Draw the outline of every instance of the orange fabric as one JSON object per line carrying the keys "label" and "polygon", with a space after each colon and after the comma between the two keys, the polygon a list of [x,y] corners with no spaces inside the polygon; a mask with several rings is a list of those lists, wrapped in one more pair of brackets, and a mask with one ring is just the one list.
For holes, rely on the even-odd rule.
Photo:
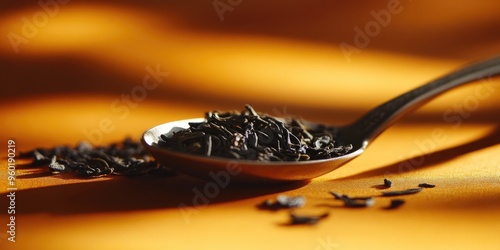
{"label": "orange fabric", "polygon": [[[304,5],[283,2],[243,1],[225,14],[222,22],[210,1],[191,5],[176,3],[134,5],[117,2],[104,5],[93,1],[82,3],[76,1],[58,5],[57,9],[33,36],[23,36],[24,20],[32,21],[44,9],[39,5],[5,5],[0,16],[0,32],[6,36],[13,32],[28,40],[19,44],[17,54],[9,38],[0,40],[0,57],[2,68],[0,155],[1,226],[8,223],[7,140],[14,139],[17,152],[87,140],[97,144],[115,142],[129,135],[137,140],[146,129],[165,122],[203,116],[204,111],[242,109],[247,102],[259,111],[278,116],[290,115],[331,124],[346,124],[379,104],[471,61],[492,56],[500,50],[495,23],[500,23],[496,1],[473,4],[466,1],[401,1],[403,8],[360,52],[346,56],[340,46],[343,42],[353,45],[357,27],[363,28],[376,18],[370,13],[387,9],[387,3]],[[192,204],[198,190],[203,190],[207,182],[181,175],[171,178],[139,178],[111,177],[83,179],[68,175],[51,175],[44,169],[29,169],[18,160],[16,176],[16,244],[7,240],[6,226],[0,229],[0,249],[498,249],[500,245],[500,184],[498,110],[500,104],[498,79],[488,79],[449,92],[393,126],[374,141],[363,155],[339,169],[309,182],[274,186],[231,186],[219,190],[206,206],[179,208],[183,204]],[[437,186],[404,198],[408,202],[396,210],[384,210],[390,199],[376,196],[374,208],[346,209],[329,195],[328,190],[358,196],[381,194],[377,187],[386,178],[393,180],[393,189],[406,189],[427,181]],[[314,226],[287,226],[288,211],[269,212],[256,209],[257,204],[278,194],[305,195],[307,206],[298,210],[307,213],[330,212],[330,216]],[[297,20],[292,13],[302,13]]]}

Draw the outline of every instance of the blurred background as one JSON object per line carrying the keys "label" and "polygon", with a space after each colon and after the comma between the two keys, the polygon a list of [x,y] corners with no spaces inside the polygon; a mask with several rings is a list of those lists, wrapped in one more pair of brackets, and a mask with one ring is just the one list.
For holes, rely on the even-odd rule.
{"label": "blurred background", "polygon": [[[83,139],[97,145],[118,141],[128,136],[138,140],[145,129],[173,120],[200,117],[210,110],[242,110],[245,104],[251,104],[257,111],[277,116],[294,116],[325,123],[340,124],[351,122],[377,105],[473,61],[500,55],[500,0],[403,0],[359,1],[168,0],[118,1],[74,0],[0,1],[0,142],[15,138],[17,151],[63,144],[74,145]],[[202,249],[209,243],[215,249],[265,249],[323,249],[322,241],[340,243],[339,249],[392,249],[498,249],[499,213],[499,168],[498,151],[499,131],[500,81],[497,77],[465,86],[445,94],[399,122],[381,135],[364,154],[349,165],[317,179],[304,187],[288,186],[276,189],[261,187],[226,189],[188,223],[178,210],[178,206],[192,201],[194,186],[202,188],[206,183],[183,175],[168,179],[115,178],[85,179],[68,176],[52,176],[44,170],[19,169],[18,217],[19,243],[8,245],[16,249],[88,249],[96,243],[104,249],[161,249],[172,245],[174,249]],[[414,187],[420,182],[437,183],[437,188],[409,198],[408,204],[397,214],[376,208],[361,212],[332,207],[332,215],[326,223],[297,230],[282,226],[288,215],[256,212],[255,205],[286,190],[288,195],[306,195],[311,204],[328,202],[330,189],[346,194],[373,195],[385,176],[393,180],[397,188]],[[435,131],[442,131],[446,139],[435,141]],[[6,179],[6,171],[0,171],[0,178]],[[6,234],[0,234],[0,244]]]}
{"label": "blurred background", "polygon": [[[2,87],[0,94],[2,139],[18,138],[19,149],[88,140],[96,144],[118,140],[127,135],[138,138],[145,129],[171,120],[203,116],[205,110],[242,110],[244,104],[252,104],[256,110],[278,116],[291,115],[324,122],[346,124],[378,104],[465,64],[500,54],[500,3],[494,0],[474,1],[457,0],[433,1],[390,0],[384,1],[265,1],[256,0],[154,1],[112,1],[42,0],[38,1],[1,1],[0,6],[0,63]],[[473,93],[474,85],[444,95],[404,121],[408,122],[443,121],[443,112]],[[489,115],[498,104],[498,97],[482,102],[476,116],[470,122],[494,119]]]}

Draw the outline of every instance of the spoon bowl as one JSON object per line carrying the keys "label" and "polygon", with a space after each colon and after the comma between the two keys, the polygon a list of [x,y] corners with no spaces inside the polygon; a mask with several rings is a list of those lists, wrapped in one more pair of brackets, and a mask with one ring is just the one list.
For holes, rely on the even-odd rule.
{"label": "spoon bowl", "polygon": [[364,147],[353,148],[348,154],[339,157],[321,160],[292,162],[288,161],[271,161],[267,162],[231,159],[213,156],[208,157],[183,153],[156,146],[161,134],[165,134],[169,135],[179,130],[189,128],[189,122],[204,122],[205,118],[198,118],[176,121],[162,124],[152,128],[145,132],[142,138],[142,142],[150,153],[161,163],[169,166],[181,172],[202,178],[207,179],[207,177],[219,175],[223,172],[227,173],[230,178],[239,182],[253,182],[258,181],[262,182],[297,181],[312,179],[325,174],[343,165],[353,159],[364,151]]}
{"label": "spoon bowl", "polygon": [[[337,138],[341,146],[350,144],[354,147],[346,155],[328,159],[300,161],[262,161],[238,160],[212,156],[208,157],[178,152],[163,148],[157,145],[159,139],[162,134],[169,136],[180,130],[189,128],[189,122],[204,122],[205,118],[199,118],[169,122],[149,129],[143,134],[142,142],[146,149],[154,156],[157,161],[178,171],[186,174],[206,179],[211,179],[217,182],[281,182],[300,181],[312,179],[330,172],[342,166],[362,154],[370,142],[397,120],[415,110],[439,95],[451,89],[461,85],[483,79],[488,79],[500,74],[500,56],[491,59],[471,64],[401,95],[375,108],[348,126],[328,126],[335,129]],[[309,127],[319,125],[309,122],[304,122]]]}

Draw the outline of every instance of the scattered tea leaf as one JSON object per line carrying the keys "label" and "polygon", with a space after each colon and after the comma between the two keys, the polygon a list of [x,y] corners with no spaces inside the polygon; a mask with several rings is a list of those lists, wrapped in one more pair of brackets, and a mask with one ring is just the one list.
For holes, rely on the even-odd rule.
{"label": "scattered tea leaf", "polygon": [[290,212],[290,217],[291,219],[290,224],[292,225],[305,224],[312,225],[316,224],[321,220],[329,216],[329,213],[326,212],[322,214],[318,215],[299,215],[293,212]]}
{"label": "scattered tea leaf", "polygon": [[418,187],[423,188],[434,188],[435,186],[434,184],[422,183],[418,185]]}
{"label": "scattered tea leaf", "polygon": [[422,188],[412,188],[410,189],[394,191],[390,191],[382,192],[382,196],[394,196],[405,195],[414,194],[419,192],[422,191]]}
{"label": "scattered tea leaf", "polygon": [[262,209],[275,210],[289,208],[294,208],[301,207],[305,205],[306,199],[304,196],[294,196],[278,195],[276,199],[276,201],[268,200],[267,200],[263,202],[258,207]]}
{"label": "scattered tea leaf", "polygon": [[392,185],[392,181],[390,180],[385,178],[384,181],[384,185],[387,187],[391,187]]}
{"label": "scattered tea leaf", "polygon": [[343,199],[343,198],[348,196],[344,195],[343,195],[336,192],[330,191],[328,192],[333,196],[334,196],[335,199]]}
{"label": "scattered tea leaf", "polygon": [[370,207],[374,205],[375,203],[375,199],[374,201],[373,197],[355,197],[351,198],[348,198],[343,200],[346,207],[357,208],[366,207]]}
{"label": "scattered tea leaf", "polygon": [[53,173],[57,173],[64,172],[66,168],[65,165],[60,163],[56,161],[58,157],[54,156],[53,157],[50,164],[48,166],[51,172]]}
{"label": "scattered tea leaf", "polygon": [[336,199],[341,200],[344,202],[344,206],[353,208],[370,207],[374,205],[375,201],[373,197],[350,197],[347,195],[334,192],[330,191],[329,193]]}
{"label": "scattered tea leaf", "polygon": [[393,209],[397,208],[401,206],[405,203],[405,200],[401,199],[391,199],[389,206],[384,209]]}
{"label": "scattered tea leaf", "polygon": [[292,197],[284,195],[278,195],[276,201],[279,205],[287,207],[301,207],[305,204],[306,200],[304,196],[294,196]]}

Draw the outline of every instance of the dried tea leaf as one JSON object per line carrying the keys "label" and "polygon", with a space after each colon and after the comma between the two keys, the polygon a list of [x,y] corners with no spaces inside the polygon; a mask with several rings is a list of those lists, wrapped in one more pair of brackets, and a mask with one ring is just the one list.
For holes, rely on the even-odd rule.
{"label": "dried tea leaf", "polygon": [[389,206],[384,209],[394,209],[399,207],[403,205],[404,203],[405,205],[405,200],[401,199],[391,199]]}
{"label": "dried tea leaf", "polygon": [[422,191],[422,188],[412,188],[410,189],[394,191],[390,191],[382,192],[382,196],[396,196],[405,195],[414,194],[419,192]]}
{"label": "dried tea leaf", "polygon": [[344,206],[353,208],[370,207],[374,205],[375,201],[373,197],[350,197],[347,195],[334,192],[330,191],[329,193],[336,199],[338,200],[342,200],[344,202]]}
{"label": "dried tea leaf", "polygon": [[384,185],[387,187],[391,187],[392,185],[392,181],[390,180],[385,178],[384,181]]}
{"label": "dried tea leaf", "polygon": [[423,188],[434,188],[435,186],[434,184],[422,183],[418,185],[418,187]]}
{"label": "dried tea leaf", "polygon": [[306,198],[303,196],[294,196],[278,195],[276,199],[276,201],[268,200],[265,201],[261,203],[258,207],[262,209],[274,210],[290,208],[296,208],[304,206],[306,202]]}
{"label": "dried tea leaf", "polygon": [[299,215],[293,212],[290,212],[290,220],[291,218],[290,224],[293,225],[305,224],[312,225],[316,224],[321,220],[329,216],[329,213],[326,212],[319,215]]}

